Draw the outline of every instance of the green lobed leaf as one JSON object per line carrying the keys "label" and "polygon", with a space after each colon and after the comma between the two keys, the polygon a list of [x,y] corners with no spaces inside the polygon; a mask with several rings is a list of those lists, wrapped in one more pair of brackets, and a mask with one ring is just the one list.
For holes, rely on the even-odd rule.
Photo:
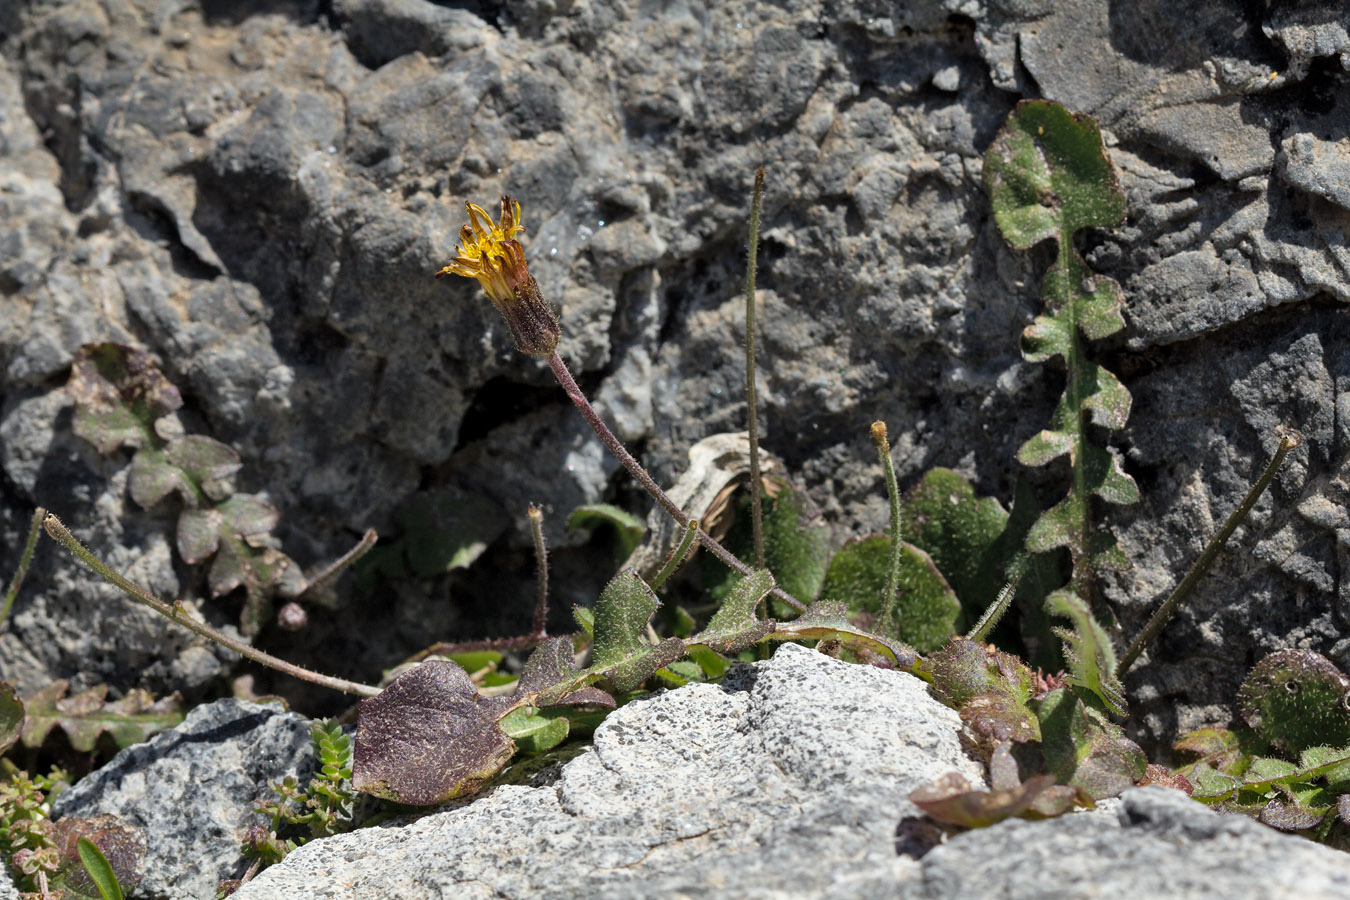
{"label": "green lobed leaf", "polygon": [[1124,716],[1127,708],[1123,687],[1116,677],[1116,656],[1109,637],[1105,630],[1091,613],[1085,601],[1069,590],[1061,590],[1050,595],[1046,601],[1046,610],[1052,615],[1068,618],[1072,623],[1072,628],[1059,628],[1055,629],[1064,642],[1064,651],[1070,673],[1066,678],[1066,683],[1092,691],[1113,714]]}
{"label": "green lobed leaf", "polygon": [[202,435],[185,435],[168,443],[164,450],[165,459],[180,470],[193,482],[199,484],[226,478],[238,471],[242,466],[239,455],[234,449],[219,441]]}
{"label": "green lobed leaf", "polygon": [[249,494],[237,494],[225,500],[216,507],[222,517],[222,533],[229,536],[244,537],[264,534],[274,529],[279,519],[279,511],[259,495]]}
{"label": "green lobed leaf", "polygon": [[120,700],[106,702],[108,685],[98,685],[71,697],[64,696],[70,685],[66,680],[58,680],[24,699],[26,713],[21,738],[23,745],[30,748],[41,747],[51,730],[58,727],[65,732],[74,751],[91,752],[102,734],[107,734],[119,749],[147,740],[156,733],[175,726],[184,719],[180,697],[176,693],[158,701],[142,689],[132,689]]}
{"label": "green lobed leaf", "polygon": [[474,792],[503,766],[515,752],[515,744],[499,727],[498,720],[508,711],[509,701],[480,697],[465,671],[447,660],[428,660],[404,673],[378,695],[360,702],[354,754],[352,783],[357,790],[400,803],[417,806],[432,805]]}
{"label": "green lobed leaf", "polygon": [[196,497],[182,470],[168,461],[162,450],[155,446],[147,445],[137,450],[132,460],[128,476],[128,492],[134,501],[143,508],[150,509],[171,493],[178,492],[186,505],[196,506]]}
{"label": "green lobed leaf", "polygon": [[1066,237],[1083,228],[1112,226],[1124,220],[1124,196],[1114,167],[1107,156],[1097,123],[1088,116],[1072,113],[1052,101],[1021,101],[1002,129],[985,157],[984,175],[999,228],[1012,246],[1025,250],[1045,239]]}
{"label": "green lobed leaf", "polygon": [[1270,654],[1256,664],[1239,690],[1238,703],[1243,718],[1261,739],[1295,757],[1311,746],[1350,746],[1350,679],[1328,659],[1310,650],[1285,650]]}
{"label": "green lobed leaf", "polygon": [[683,642],[676,638],[670,638],[654,646],[644,641],[645,631],[659,604],[657,596],[632,568],[615,577],[605,588],[595,607],[594,616],[594,670],[602,671],[616,691],[626,691],[637,687],[657,670],[683,655]]}
{"label": "green lobed leaf", "polygon": [[890,565],[890,538],[886,535],[872,535],[852,539],[844,544],[831,560],[820,593],[821,599],[845,603],[859,624],[910,644],[921,653],[940,648],[956,631],[962,613],[960,601],[927,553],[908,543],[902,543],[898,598],[889,622],[876,621],[883,609]]}
{"label": "green lobed leaf", "polygon": [[734,653],[763,639],[774,627],[774,622],[761,620],[757,614],[757,608],[774,586],[773,576],[766,570],[755,570],[751,575],[741,579],[733,585],[718,610],[701,633],[689,639],[690,644],[699,645],[724,653]]}
{"label": "green lobed leaf", "polygon": [[1067,368],[1067,385],[1047,428],[1024,443],[1017,456],[1023,464],[1041,466],[1066,454],[1074,471],[1073,487],[1061,503],[1044,513],[1028,535],[1027,548],[1040,553],[1062,546],[1070,548],[1077,580],[1102,566],[1121,566],[1124,556],[1106,547],[1091,548],[1089,497],[1094,494],[1113,504],[1134,503],[1138,498],[1137,487],[1107,448],[1094,444],[1086,430],[1089,422],[1110,429],[1122,428],[1129,415],[1132,398],[1117,378],[1087,357],[1084,342],[1112,335],[1124,327],[1122,291],[1112,279],[1093,273],[1074,247],[1074,233],[1086,227],[1108,227],[1124,218],[1124,196],[1115,170],[1105,150],[1098,125],[1088,116],[1071,113],[1056,102],[1021,101],[996,137],[984,160],[984,175],[998,227],[1012,246],[1023,250],[1050,238],[1057,242],[1057,260],[1041,282],[1045,311],[1022,333],[1023,354],[1035,363],[1062,356]]}

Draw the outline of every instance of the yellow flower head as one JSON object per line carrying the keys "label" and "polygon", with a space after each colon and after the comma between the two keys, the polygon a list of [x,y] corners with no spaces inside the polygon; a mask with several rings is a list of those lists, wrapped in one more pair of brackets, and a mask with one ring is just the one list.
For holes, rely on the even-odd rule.
{"label": "yellow flower head", "polygon": [[519,350],[533,356],[548,356],[555,350],[559,335],[557,319],[543,300],[534,278],[530,275],[523,251],[514,236],[523,229],[520,203],[503,195],[499,220],[495,225],[486,210],[476,204],[466,203],[470,224],[461,227],[461,241],[451,262],[435,275],[454,274],[477,279],[492,302],[504,316]]}

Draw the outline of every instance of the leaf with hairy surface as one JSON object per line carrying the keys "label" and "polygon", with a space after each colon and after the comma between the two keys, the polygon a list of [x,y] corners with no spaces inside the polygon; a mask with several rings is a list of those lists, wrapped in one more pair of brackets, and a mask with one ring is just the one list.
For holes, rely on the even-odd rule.
{"label": "leaf with hairy surface", "polygon": [[475,792],[513,756],[516,746],[497,724],[510,705],[506,700],[480,697],[468,675],[458,666],[446,660],[428,660],[403,674],[378,695],[360,703],[353,767],[353,786],[360,791],[408,805],[430,805]]}

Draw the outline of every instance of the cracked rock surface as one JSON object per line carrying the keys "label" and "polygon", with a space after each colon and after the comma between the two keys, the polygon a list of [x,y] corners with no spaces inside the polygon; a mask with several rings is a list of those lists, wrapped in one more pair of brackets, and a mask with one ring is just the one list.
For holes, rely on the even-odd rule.
{"label": "cracked rock surface", "polygon": [[903,898],[909,900],[1046,897],[1076,898],[1333,898],[1350,889],[1350,856],[1241,818],[1219,816],[1177,792],[1155,788],[1130,790],[1114,812],[1075,813],[1044,822],[1013,821],[965,833],[928,852],[905,838],[917,809],[905,798],[913,788],[953,769],[982,786],[982,771],[959,749],[959,716],[930,697],[922,682],[906,674],[847,664],[789,643],[767,661],[739,667],[722,686],[691,685],[624,706],[597,728],[593,749],[564,765],[553,784],[504,787],[414,822],[368,829],[309,843],[235,893],[239,900],[382,898],[389,900],[562,897],[654,898],[717,895],[753,898]]}
{"label": "cracked rock surface", "polygon": [[[287,553],[311,568],[344,552],[367,526],[397,537],[399,511],[432,490],[497,510],[483,525],[484,558],[465,574],[392,585],[378,603],[349,597],[285,648],[359,679],[437,640],[509,633],[528,623],[532,595],[526,505],[546,505],[560,607],[592,601],[612,567],[608,549],[584,545],[561,525],[575,505],[607,499],[645,511],[538,364],[521,358],[474,284],[431,279],[453,248],[465,200],[489,205],[505,191],[523,200],[532,272],[561,313],[564,356],[658,479],[671,484],[695,441],[744,426],[738,327],[749,185],[755,165],[770,171],[760,254],[760,390],[765,441],[844,537],[885,527],[884,493],[865,427],[886,420],[902,485],[936,464],[957,468],[1007,505],[1022,477],[1052,503],[1066,473],[1018,467],[1013,452],[1050,419],[1060,372],[1021,360],[1017,336],[1036,313],[1045,252],[1012,253],[995,232],[981,181],[981,156],[1018,98],[1045,96],[1101,119],[1129,201],[1125,224],[1084,238],[1086,258],[1125,287],[1127,332],[1094,350],[1135,396],[1134,415],[1113,443],[1144,495],[1140,506],[1101,511],[1135,566],[1102,587],[1126,640],[1172,587],[1275,449],[1277,423],[1298,427],[1307,439],[1176,624],[1130,675],[1134,736],[1156,746],[1182,729],[1228,720],[1244,672],[1266,652],[1299,645],[1350,665],[1350,588],[1347,584],[1350,343],[1349,42],[1343,5],[1004,0],[688,2],[489,0],[453,8],[424,0],[277,1],[37,0],[0,6],[0,573],[11,572],[32,505],[47,505],[114,566],[221,625],[238,618],[237,598],[207,599],[202,576],[172,551],[173,509],[141,510],[126,499],[126,454],[102,459],[73,435],[62,385],[73,353],[85,341],[129,341],[156,353],[183,394],[185,424],[242,452],[241,490],[264,492],[283,514],[277,536]],[[46,546],[0,639],[0,675],[31,691],[57,678],[201,696],[233,663],[168,630]]]}

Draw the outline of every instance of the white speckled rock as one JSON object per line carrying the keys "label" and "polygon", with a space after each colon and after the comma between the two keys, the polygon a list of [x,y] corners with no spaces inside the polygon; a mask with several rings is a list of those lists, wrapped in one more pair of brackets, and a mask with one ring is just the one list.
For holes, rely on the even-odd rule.
{"label": "white speckled rock", "polygon": [[1170,898],[1174,900],[1340,900],[1350,895],[1350,855],[1266,827],[1244,817],[1217,814],[1176,791],[1155,787],[1126,790],[1115,815],[1076,814],[1042,822],[1014,820],[964,834],[927,854],[922,861],[922,887],[906,895],[927,900],[1038,900],[1049,897],[1062,900]]}
{"label": "white speckled rock", "polygon": [[594,749],[565,765],[557,782],[547,787],[503,786],[475,800],[408,825],[367,830],[310,843],[241,889],[235,898],[365,898],[433,900],[437,898],[575,896],[612,897],[701,895],[714,891],[729,897],[879,897],[916,878],[918,863],[895,853],[896,824],[917,811],[905,797],[913,788],[955,768],[974,782],[983,782],[981,770],[960,751],[958,715],[931,699],[922,682],[906,674],[843,663],[789,644],[768,661],[738,669],[723,686],[693,685],[627,705],[596,730]]}

